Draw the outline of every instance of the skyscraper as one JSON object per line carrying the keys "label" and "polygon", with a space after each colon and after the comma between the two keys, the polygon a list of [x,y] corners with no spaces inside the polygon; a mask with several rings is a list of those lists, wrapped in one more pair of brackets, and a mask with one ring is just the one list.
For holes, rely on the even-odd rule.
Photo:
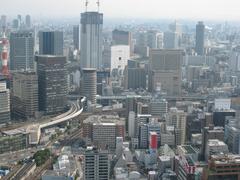
{"label": "skyscraper", "polygon": [[56,55],[60,56],[63,55],[63,32],[61,31],[40,31],[39,34],[39,54],[42,55]]}
{"label": "skyscraper", "polygon": [[111,73],[116,72],[116,74],[121,75],[123,75],[123,72],[128,63],[128,61],[130,57],[130,46],[126,45],[113,45],[115,46],[111,46]]}
{"label": "skyscraper", "polygon": [[170,95],[180,95],[181,93],[181,85],[182,79],[181,81],[182,67],[181,69],[183,58],[183,52],[182,50],[158,49],[152,49],[150,53],[150,67],[149,90],[152,91],[162,91],[166,92]]}
{"label": "skyscraper", "polygon": [[176,49],[178,48],[179,40],[179,34],[178,36],[177,32],[176,32],[166,31],[168,32],[164,32],[164,37],[163,35],[164,43],[164,48],[169,49]]}
{"label": "skyscraper", "polygon": [[52,114],[63,111],[65,106],[67,102],[67,92],[68,94],[67,85],[67,78],[66,61],[66,57],[64,56],[41,55],[40,55],[36,56],[37,66],[38,81],[39,87],[39,107],[40,111],[44,111],[47,114]]}
{"label": "skyscraper", "polygon": [[125,80],[125,87],[128,89],[136,89],[140,88],[145,89],[146,87],[146,71],[145,69],[140,67],[135,67],[137,68],[128,68],[126,69]]}
{"label": "skyscraper", "polygon": [[163,48],[164,40],[164,36],[163,32],[158,32],[156,36],[157,36],[157,49],[162,49]]}
{"label": "skyscraper", "polygon": [[7,16],[5,15],[1,15],[1,21],[0,19],[1,25],[0,29],[1,28],[4,28],[2,29],[6,28],[7,24]]}
{"label": "skyscraper", "polygon": [[102,37],[103,15],[102,13],[96,12],[86,12],[81,14],[81,34],[80,39],[81,43],[80,48],[81,48],[80,61],[81,68],[97,68],[97,69],[101,68],[102,64],[102,46],[103,42]]}
{"label": "skyscraper", "polygon": [[18,72],[13,74],[13,83],[12,98],[11,96],[12,101],[13,113],[14,117],[18,119],[19,118],[23,119],[34,118],[39,109],[38,108],[38,78],[35,72],[26,71],[24,72]]}
{"label": "skyscraper", "polygon": [[92,104],[96,104],[97,85],[97,78],[96,69],[92,68],[85,68],[83,69],[82,70],[82,76],[80,88],[81,90],[81,95],[85,96]]}
{"label": "skyscraper", "polygon": [[79,25],[75,25],[74,27],[73,25],[73,40],[74,50],[77,50],[75,49],[79,50],[80,48],[80,37],[79,39],[80,35],[80,32]]}
{"label": "skyscraper", "polygon": [[0,81],[0,124],[9,122],[10,120],[10,101],[9,97],[10,99],[9,89],[7,89],[6,84],[6,82],[2,81]]}
{"label": "skyscraper", "polygon": [[31,19],[30,15],[26,15],[25,20],[25,24],[26,28],[31,28]]}
{"label": "skyscraper", "polygon": [[130,46],[130,50],[131,54],[133,52],[132,41],[132,36],[131,32],[122,30],[121,30],[116,29],[112,31],[112,40],[114,45],[126,45]]}
{"label": "skyscraper", "polygon": [[154,30],[149,30],[147,33],[147,41],[148,47],[152,49],[156,49],[157,47],[157,34],[158,32]]}
{"label": "skyscraper", "polygon": [[34,33],[30,31],[20,31],[16,32],[12,32],[10,35],[10,69],[13,70],[24,70],[33,69],[34,65]]}
{"label": "skyscraper", "polygon": [[205,26],[203,22],[201,20],[196,26],[196,39],[195,50],[198,55],[204,55],[204,38]]}

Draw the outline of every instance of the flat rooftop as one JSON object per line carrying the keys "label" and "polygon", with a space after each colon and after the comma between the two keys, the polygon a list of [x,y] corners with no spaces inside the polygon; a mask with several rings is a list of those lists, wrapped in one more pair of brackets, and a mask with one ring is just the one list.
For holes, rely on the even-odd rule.
{"label": "flat rooftop", "polygon": [[181,148],[186,154],[190,154],[197,153],[195,149],[190,145],[182,145],[177,147]]}
{"label": "flat rooftop", "polygon": [[93,125],[102,124],[112,124],[110,123],[120,125],[125,125],[125,118],[120,118],[119,116],[113,115],[103,115],[101,116],[93,115],[91,116],[86,119],[85,119],[83,123],[86,124],[95,124]]}

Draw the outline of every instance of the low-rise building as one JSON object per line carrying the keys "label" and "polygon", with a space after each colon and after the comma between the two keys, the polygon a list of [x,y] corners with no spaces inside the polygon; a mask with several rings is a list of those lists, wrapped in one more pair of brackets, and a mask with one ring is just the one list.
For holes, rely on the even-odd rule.
{"label": "low-rise building", "polygon": [[25,130],[17,129],[18,130],[14,130],[6,131],[2,132],[0,136],[0,154],[25,149],[28,147],[29,143],[29,135]]}
{"label": "low-rise building", "polygon": [[214,180],[227,179],[236,180],[240,179],[240,156],[238,155],[226,155],[220,154],[218,155],[214,155],[210,156],[208,163],[208,166],[204,168],[203,173],[203,180]]}

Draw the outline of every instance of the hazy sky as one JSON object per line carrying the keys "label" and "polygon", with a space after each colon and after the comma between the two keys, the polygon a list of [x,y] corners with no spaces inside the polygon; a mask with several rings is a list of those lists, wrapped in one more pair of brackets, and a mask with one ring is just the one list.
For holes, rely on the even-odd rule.
{"label": "hazy sky", "polygon": [[[189,18],[204,19],[235,20],[240,20],[240,0],[101,0],[101,6],[100,10],[104,13],[105,16],[110,18],[115,17],[146,18]],[[24,14],[22,15],[29,14],[35,16],[40,16],[45,17],[49,16],[53,17],[68,16],[79,16],[79,13],[84,10],[84,4],[85,0],[5,0],[1,0],[0,13],[9,15]],[[95,5],[96,0],[89,0],[91,5],[91,6]]]}

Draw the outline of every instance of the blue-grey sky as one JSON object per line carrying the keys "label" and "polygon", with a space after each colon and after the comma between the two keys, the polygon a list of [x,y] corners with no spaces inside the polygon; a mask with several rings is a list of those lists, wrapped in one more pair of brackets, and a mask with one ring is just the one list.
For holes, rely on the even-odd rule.
{"label": "blue-grey sky", "polygon": [[[240,19],[240,0],[100,0],[101,4],[101,11],[104,12],[105,16],[111,18],[111,17],[126,18],[128,17],[133,18],[189,18],[203,19],[236,20]],[[79,16],[80,12],[84,11],[84,4],[85,0],[5,0],[1,0],[0,13],[9,15],[8,14],[12,15],[21,14],[30,14],[34,16],[51,17],[69,16],[73,17]],[[89,0],[91,5],[91,6],[95,6],[96,0]]]}

